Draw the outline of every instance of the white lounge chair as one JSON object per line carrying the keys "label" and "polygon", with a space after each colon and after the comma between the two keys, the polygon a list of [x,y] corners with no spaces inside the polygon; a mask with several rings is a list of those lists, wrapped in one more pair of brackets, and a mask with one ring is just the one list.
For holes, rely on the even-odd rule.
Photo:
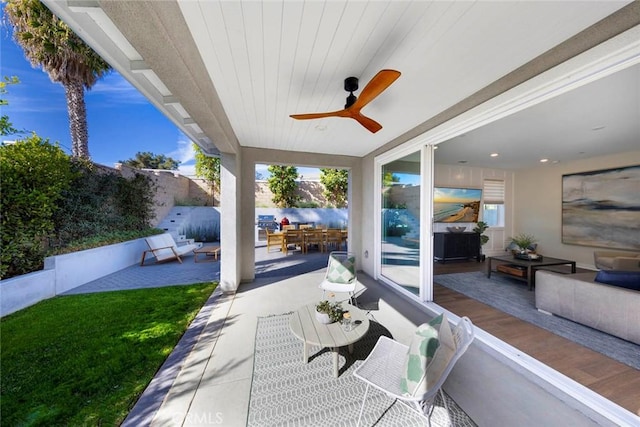
{"label": "white lounge chair", "polygon": [[[464,354],[475,336],[472,322],[466,317],[462,317],[452,332],[444,314],[428,324],[421,325],[416,332],[416,336],[410,347],[382,335],[366,360],[355,370],[353,375],[367,384],[357,425],[360,425],[370,387],[377,389],[407,406],[426,418],[427,424],[431,425],[430,420],[437,394],[440,393],[445,409],[449,412],[442,390],[442,386],[459,358]],[[429,354],[435,347],[432,343],[426,344],[425,340],[433,340],[426,331],[433,328],[431,323],[437,320],[441,321],[437,337],[439,344],[434,354]],[[407,371],[411,373],[407,379]]]}
{"label": "white lounge chair", "polygon": [[150,249],[143,252],[140,265],[143,266],[147,254],[152,253],[155,257],[157,262],[161,262],[176,259],[182,264],[182,261],[180,257],[189,253],[193,253],[193,250],[202,247],[202,243],[198,242],[185,244],[179,246],[175,241],[171,234],[165,233],[164,234],[152,236],[145,238],[146,242]]}

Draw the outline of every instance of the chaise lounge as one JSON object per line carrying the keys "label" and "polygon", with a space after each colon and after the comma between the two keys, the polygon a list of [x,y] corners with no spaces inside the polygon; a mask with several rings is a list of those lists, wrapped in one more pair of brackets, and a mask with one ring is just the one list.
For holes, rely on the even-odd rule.
{"label": "chaise lounge", "polygon": [[143,266],[147,254],[152,253],[155,257],[157,262],[161,262],[176,259],[182,264],[182,261],[180,257],[192,252],[196,249],[202,247],[202,243],[189,243],[178,246],[170,233],[165,233],[164,234],[152,236],[145,238],[146,242],[150,249],[143,252],[140,265]]}

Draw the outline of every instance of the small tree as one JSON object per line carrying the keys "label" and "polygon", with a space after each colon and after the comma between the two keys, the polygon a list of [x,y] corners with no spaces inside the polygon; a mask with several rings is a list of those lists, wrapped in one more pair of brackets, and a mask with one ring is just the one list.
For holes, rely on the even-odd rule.
{"label": "small tree", "polygon": [[211,191],[212,201],[214,200],[214,194],[219,193],[220,187],[220,158],[218,157],[207,156],[197,144],[192,144],[195,152],[195,171],[196,175],[206,180],[210,187]]}
{"label": "small tree", "polygon": [[269,188],[273,195],[272,201],[279,207],[288,208],[295,207],[300,199],[296,192],[298,186],[296,180],[298,176],[297,168],[293,166],[287,166],[269,165],[268,170],[271,175],[268,180]]}
{"label": "small tree", "polygon": [[323,196],[332,204],[338,208],[342,208],[346,207],[347,203],[348,179],[348,171],[344,169],[329,169],[321,168],[320,180],[324,187]]}
{"label": "small tree", "polygon": [[141,169],[145,168],[150,169],[178,170],[180,162],[162,154],[156,154],[149,152],[137,152],[134,158],[123,161],[121,159],[120,163],[127,165],[134,168]]}

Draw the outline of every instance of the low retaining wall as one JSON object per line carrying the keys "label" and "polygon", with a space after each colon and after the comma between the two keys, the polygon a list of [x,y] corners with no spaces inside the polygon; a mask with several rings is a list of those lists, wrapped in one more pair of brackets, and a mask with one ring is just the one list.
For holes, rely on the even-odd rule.
{"label": "low retaining wall", "polygon": [[4,316],[87,283],[140,262],[142,252],[148,248],[145,238],[134,240],[77,252],[49,257],[45,259],[44,270],[0,281],[0,316]]}
{"label": "low retaining wall", "polygon": [[0,283],[0,317],[7,315],[32,305],[56,295],[55,288],[55,271],[51,270],[42,270],[3,280]]}

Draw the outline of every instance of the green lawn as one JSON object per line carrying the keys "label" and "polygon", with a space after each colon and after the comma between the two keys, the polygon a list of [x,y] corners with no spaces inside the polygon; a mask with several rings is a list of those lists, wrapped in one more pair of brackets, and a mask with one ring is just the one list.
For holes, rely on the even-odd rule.
{"label": "green lawn", "polygon": [[57,297],[7,316],[0,321],[0,367],[1,383],[0,412],[3,426],[118,425],[122,422],[156,372],[215,288],[215,282],[182,286]]}

